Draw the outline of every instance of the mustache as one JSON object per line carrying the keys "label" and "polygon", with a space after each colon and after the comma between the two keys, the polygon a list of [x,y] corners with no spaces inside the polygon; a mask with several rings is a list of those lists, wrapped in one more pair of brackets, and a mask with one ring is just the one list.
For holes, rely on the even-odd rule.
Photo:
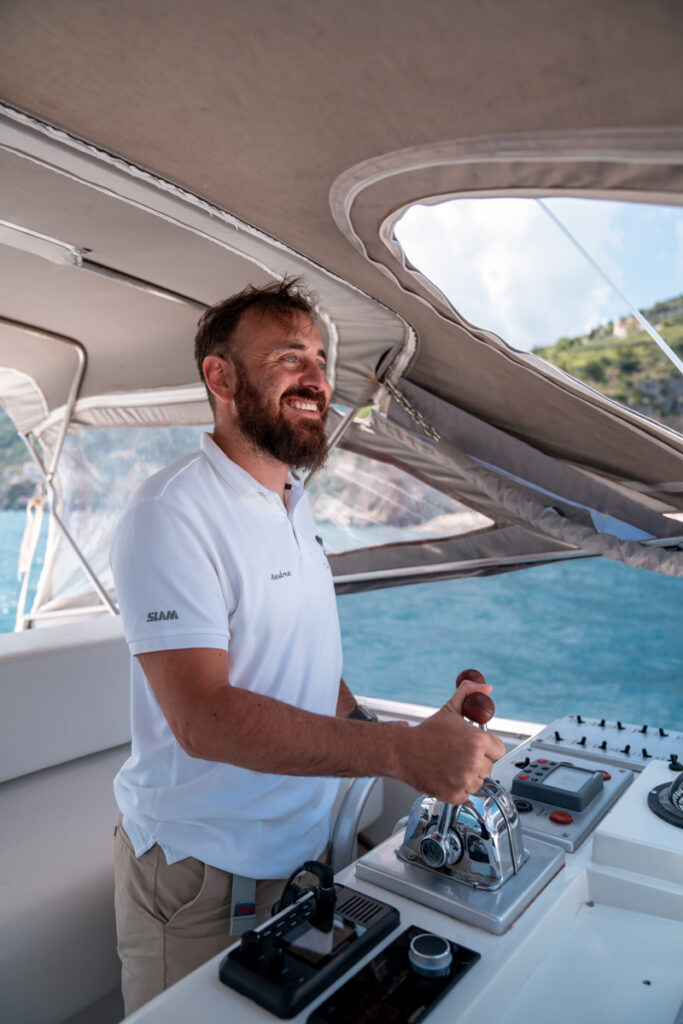
{"label": "mustache", "polygon": [[325,397],[323,393],[306,388],[298,387],[292,387],[283,393],[281,397],[281,401],[291,397],[314,402],[318,407],[321,413],[325,412],[327,405]]}

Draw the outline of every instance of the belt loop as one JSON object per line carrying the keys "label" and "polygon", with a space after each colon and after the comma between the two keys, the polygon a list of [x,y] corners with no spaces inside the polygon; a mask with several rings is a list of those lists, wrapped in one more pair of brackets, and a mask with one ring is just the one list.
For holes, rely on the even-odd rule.
{"label": "belt loop", "polygon": [[233,874],[232,878],[230,924],[230,935],[240,935],[256,926],[256,880],[248,877]]}

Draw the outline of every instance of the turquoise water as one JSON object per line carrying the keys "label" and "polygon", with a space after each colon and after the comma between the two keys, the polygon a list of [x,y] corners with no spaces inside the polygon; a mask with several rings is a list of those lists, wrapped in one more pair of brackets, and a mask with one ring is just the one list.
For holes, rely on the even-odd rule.
{"label": "turquoise water", "polygon": [[[346,681],[358,693],[437,705],[448,699],[457,673],[465,667],[478,667],[494,686],[494,697],[499,715],[545,722],[569,712],[683,729],[683,580],[632,569],[607,560],[593,559],[549,565],[499,576],[401,587],[342,597],[338,601],[343,634]],[[12,630],[19,586],[16,576],[16,560],[24,524],[23,512],[0,512],[0,631]]]}
{"label": "turquoise water", "polygon": [[457,673],[468,666],[478,668],[494,686],[493,696],[499,715],[545,722],[570,713],[683,729],[683,580],[629,568],[604,558],[549,565],[499,576],[397,588],[343,597],[338,600],[344,640],[345,679],[358,692],[438,706],[450,696]]}
{"label": "turquoise water", "polygon": [[[0,510],[0,633],[14,630],[16,607],[21,585],[17,575],[18,556],[27,517],[23,511]],[[46,518],[44,518],[41,538],[36,551],[26,606],[26,611],[30,609],[38,578],[43,562],[46,528]]]}

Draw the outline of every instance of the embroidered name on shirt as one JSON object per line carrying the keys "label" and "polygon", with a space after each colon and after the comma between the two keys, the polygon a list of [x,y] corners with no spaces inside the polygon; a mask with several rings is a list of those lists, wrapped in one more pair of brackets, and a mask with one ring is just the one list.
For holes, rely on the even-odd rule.
{"label": "embroidered name on shirt", "polygon": [[159,611],[149,612],[147,616],[147,622],[154,622],[170,620],[178,620],[179,618],[177,611],[173,610],[167,611]]}
{"label": "embroidered name on shirt", "polygon": [[281,571],[278,573],[271,573],[270,580],[277,580],[281,579],[285,577],[290,577],[293,573],[290,571]]}

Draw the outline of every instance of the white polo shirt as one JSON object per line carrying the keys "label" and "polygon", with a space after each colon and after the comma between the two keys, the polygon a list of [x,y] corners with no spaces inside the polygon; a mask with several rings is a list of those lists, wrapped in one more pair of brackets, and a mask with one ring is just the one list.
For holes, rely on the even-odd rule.
{"label": "white polo shirt", "polygon": [[[138,491],[113,535],[111,561],[126,637],[132,655],[166,649],[209,647],[230,650],[230,684],[264,694],[313,712],[334,716],[342,668],[341,643],[332,577],[302,485],[290,478],[284,507],[280,498],[232,462],[206,433],[200,450],[151,477]],[[338,780],[273,775],[190,757],[177,742],[136,658],[132,658],[131,686],[132,753],[113,782],[116,798],[137,857],[158,842],[170,863],[190,855],[220,869],[255,878],[286,877],[299,863],[317,856],[329,840],[330,816]]]}

